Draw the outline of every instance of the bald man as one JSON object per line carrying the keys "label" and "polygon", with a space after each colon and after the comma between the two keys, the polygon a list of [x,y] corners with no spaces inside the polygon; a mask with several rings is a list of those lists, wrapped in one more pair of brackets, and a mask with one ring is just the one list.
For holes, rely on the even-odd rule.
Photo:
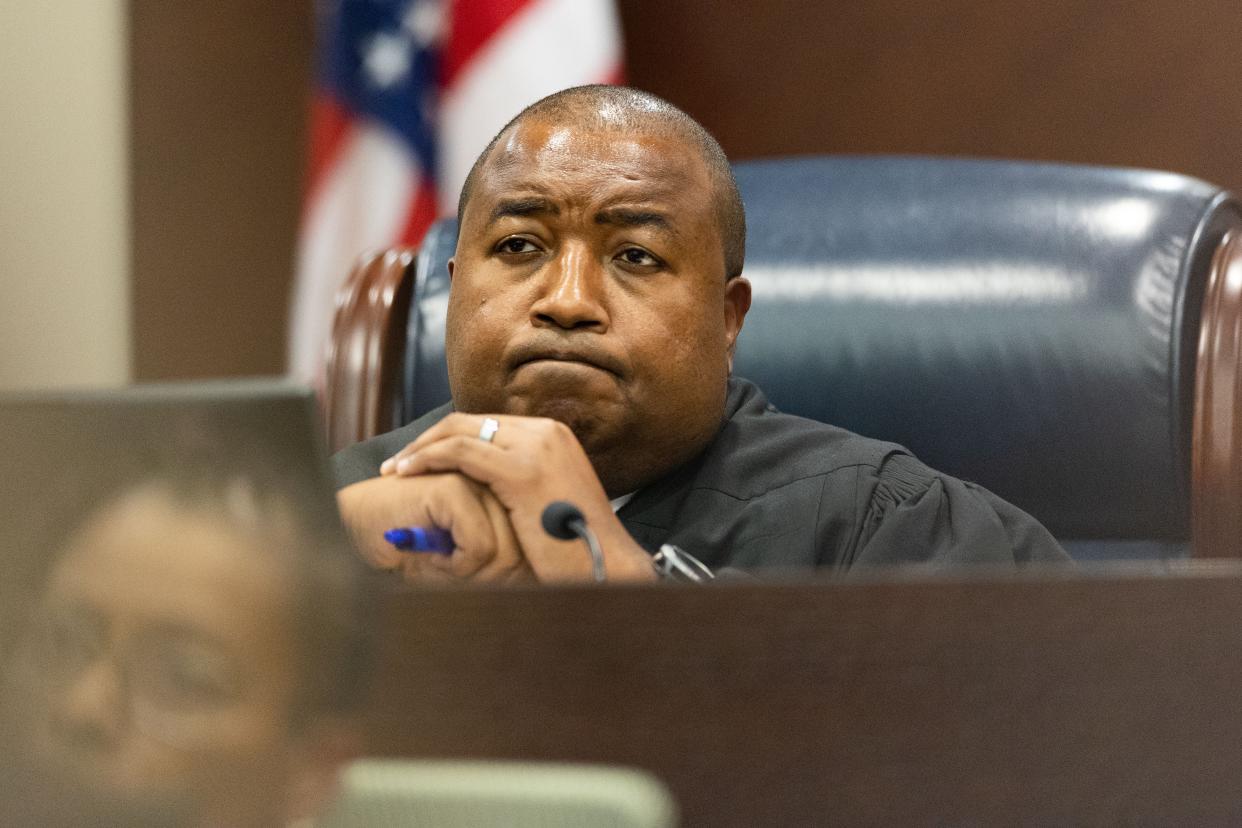
{"label": "bald man", "polygon": [[[462,189],[446,331],[446,353],[453,402],[394,432],[346,449],[334,458],[342,515],[363,555],[378,568],[399,570],[410,580],[572,580],[589,578],[593,569],[579,542],[553,539],[539,520],[548,503],[564,499],[578,505],[600,540],[607,576],[614,580],[654,580],[653,553],[704,568],[796,569],[913,563],[950,564],[1065,560],[1059,546],[1033,518],[981,488],[937,473],[898,447],[771,410],[757,387],[731,375],[733,350],[752,297],[743,275],[745,225],[742,205],[727,159],[716,141],[689,116],[659,98],[633,89],[595,86],[564,90],[533,104],[507,125],[481,154]],[[452,532],[451,555],[402,554],[383,539],[385,528],[432,525]]]}

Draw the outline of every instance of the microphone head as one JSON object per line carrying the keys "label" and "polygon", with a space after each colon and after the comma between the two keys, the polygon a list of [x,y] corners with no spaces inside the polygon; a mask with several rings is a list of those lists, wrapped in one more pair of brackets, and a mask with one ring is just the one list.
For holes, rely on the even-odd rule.
{"label": "microphone head", "polygon": [[581,511],[572,503],[565,501],[553,501],[543,511],[541,517],[542,527],[553,537],[564,540],[572,540],[579,535],[577,527],[573,525],[575,521],[585,525],[585,519]]}

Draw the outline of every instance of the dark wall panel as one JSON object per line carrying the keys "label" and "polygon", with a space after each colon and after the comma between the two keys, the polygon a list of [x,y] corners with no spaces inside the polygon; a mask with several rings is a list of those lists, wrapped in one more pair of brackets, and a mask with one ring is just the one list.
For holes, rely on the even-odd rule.
{"label": "dark wall panel", "polygon": [[131,0],[131,50],[134,366],[137,380],[283,372],[287,303],[298,210],[313,33],[308,0],[214,0],[208,3]]}
{"label": "dark wall panel", "polygon": [[1242,190],[1242,162],[1236,149],[1242,129],[1242,87],[1231,70],[1242,34],[1242,7],[1232,0],[1207,0],[1189,4],[1168,0],[1092,4],[1073,0],[953,0],[921,5],[894,0],[873,0],[865,4],[782,0],[760,4],[739,0],[623,0],[630,80],[685,106],[711,129],[733,156],[747,157],[796,152],[918,152],[1022,157],[1158,167],[1190,173]]}
{"label": "dark wall panel", "polygon": [[[888,0],[860,4],[811,0],[620,0],[630,82],[666,96],[702,120],[735,158],[809,152],[913,152],[1018,157],[1167,168],[1242,190],[1242,88],[1232,71],[1242,33],[1242,7],[1234,0],[1139,0],[1129,3],[1084,3],[1079,0],[951,0],[923,6]],[[219,0],[208,4],[132,0],[136,371],[141,379],[269,372],[283,369],[286,308],[301,182],[312,43],[311,0]]]}

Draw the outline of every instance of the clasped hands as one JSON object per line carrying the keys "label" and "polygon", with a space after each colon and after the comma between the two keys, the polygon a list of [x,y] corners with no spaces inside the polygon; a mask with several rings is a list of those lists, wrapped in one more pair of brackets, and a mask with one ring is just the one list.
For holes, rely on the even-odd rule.
{"label": "clasped hands", "polygon": [[[499,427],[490,441],[479,439],[485,416],[453,412],[381,465],[381,476],[350,485],[337,493],[342,517],[360,553],[376,568],[400,572],[407,581],[477,580],[498,582],[591,580],[591,562],[583,542],[556,540],[542,528],[543,509],[554,500],[566,500],[578,506],[600,541],[609,580],[654,580],[649,555],[632,539],[613,512],[608,497],[580,443],[568,427],[552,419],[494,415]],[[383,539],[384,530],[404,526],[434,526],[451,531],[456,549],[449,555],[400,552]]]}

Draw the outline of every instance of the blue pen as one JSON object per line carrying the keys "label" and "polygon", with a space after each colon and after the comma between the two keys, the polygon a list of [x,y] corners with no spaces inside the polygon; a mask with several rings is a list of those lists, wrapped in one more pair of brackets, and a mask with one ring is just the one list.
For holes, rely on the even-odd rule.
{"label": "blue pen", "polygon": [[397,549],[410,552],[422,552],[445,555],[451,554],[456,547],[450,532],[439,528],[414,526],[389,529],[384,532],[384,538]]}

